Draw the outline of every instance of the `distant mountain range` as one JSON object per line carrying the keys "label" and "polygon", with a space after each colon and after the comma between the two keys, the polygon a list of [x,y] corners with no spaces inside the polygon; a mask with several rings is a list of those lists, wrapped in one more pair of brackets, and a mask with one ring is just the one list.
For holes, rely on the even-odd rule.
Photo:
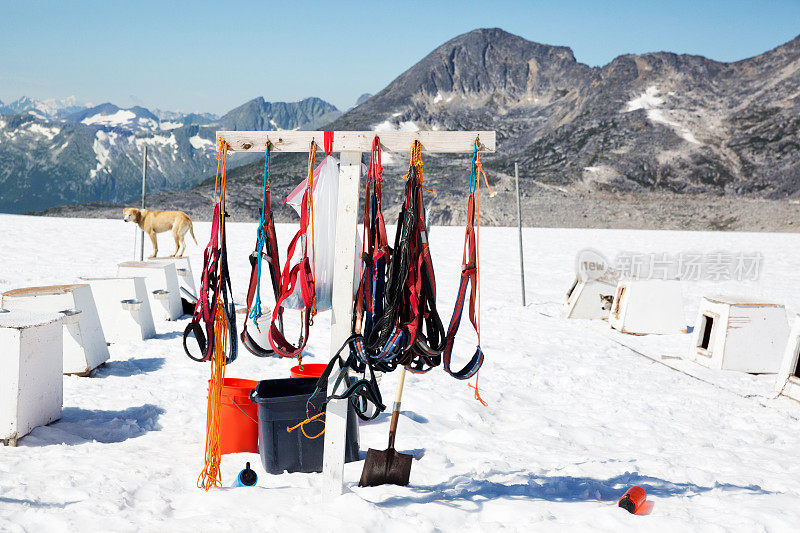
{"label": "distant mountain range", "polygon": [[[309,98],[294,102],[267,102],[262,98],[256,98],[220,117],[204,113],[182,113],[148,109],[138,106],[123,109],[111,103],[94,106],[80,106],[75,98],[42,101],[24,97],[12,103],[0,105],[0,212],[24,212],[46,209],[54,206],[98,201],[123,202],[135,197],[141,189],[141,171],[144,147],[148,146],[148,191],[181,190],[195,185],[216,168],[214,137],[216,129],[284,129],[315,128],[337,118],[341,113],[332,105],[318,98]],[[253,156],[238,158],[240,164],[253,160]]]}
{"label": "distant mountain range", "polygon": [[[513,165],[519,162],[523,201],[530,203],[539,190],[555,190],[564,195],[586,195],[596,191],[605,193],[737,196],[756,198],[800,198],[800,37],[753,58],[726,64],[700,56],[664,52],[622,55],[600,68],[578,63],[569,47],[539,44],[496,28],[474,30],[444,43],[373,96],[364,95],[356,106],[337,118],[335,108],[321,101],[299,101],[290,126],[281,126],[283,107],[256,98],[208,125],[195,125],[192,134],[211,142],[215,125],[238,129],[269,129],[293,127],[380,131],[429,129],[450,130],[497,130],[499,151],[485,158],[485,166],[499,197],[484,204],[484,215],[490,223],[510,223],[513,219]],[[468,156],[425,156],[425,181],[437,190],[427,203],[434,223],[456,223],[461,221]],[[257,219],[262,163],[256,160],[229,173],[229,207],[236,217]],[[191,167],[176,159],[191,175],[185,174],[183,184],[201,182],[190,192],[160,194],[153,198],[159,205],[183,209],[207,217],[211,172],[197,175]],[[304,176],[304,155],[277,155],[273,162],[274,197],[287,191]],[[383,160],[388,175],[400,175],[406,158],[394,155]],[[383,189],[389,196],[402,186],[400,179],[388,179]],[[142,139],[167,133],[156,130],[137,133]],[[0,158],[7,143],[3,136],[7,128],[0,130]],[[150,124],[131,109],[137,121]],[[389,203],[387,219],[397,207]],[[318,122],[307,119],[310,108]],[[81,174],[89,177],[95,163]],[[211,160],[211,144],[204,161]]]}
{"label": "distant mountain range", "polygon": [[[497,198],[482,204],[487,223],[514,224],[516,212],[513,177],[514,162],[519,162],[523,202],[531,207],[543,190],[577,200],[593,191],[616,194],[671,193],[678,203],[682,195],[729,195],[763,198],[800,198],[800,37],[756,57],[732,63],[722,63],[702,57],[664,52],[620,56],[601,68],[578,63],[569,48],[532,42],[498,29],[480,29],[458,36],[434,50],[377,94],[367,98],[325,128],[343,130],[497,130],[498,152],[484,158],[492,185],[500,192]],[[436,192],[427,196],[432,221],[437,224],[462,223],[468,157],[425,155],[425,179]],[[235,217],[257,219],[263,162],[255,161],[228,174],[229,206]],[[305,155],[276,155],[273,162],[273,198],[286,192],[304,176]],[[199,184],[190,194],[160,194],[157,201],[207,218],[213,180]],[[401,176],[407,158],[395,154],[383,160],[387,176]],[[398,197],[402,179],[387,179],[383,186],[387,198]],[[386,201],[387,220],[392,219],[400,204]],[[288,211],[279,210],[279,216],[293,217]]]}

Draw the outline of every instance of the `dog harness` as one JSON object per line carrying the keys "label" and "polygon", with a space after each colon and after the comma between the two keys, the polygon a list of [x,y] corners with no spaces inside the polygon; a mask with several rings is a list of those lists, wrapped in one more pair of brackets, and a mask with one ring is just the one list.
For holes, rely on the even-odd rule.
{"label": "dog harness", "polygon": [[[280,288],[273,313],[268,338],[274,352],[283,357],[300,357],[308,339],[308,332],[315,313],[315,292],[314,277],[311,264],[308,257],[308,234],[309,219],[313,217],[313,198],[315,153],[317,149],[316,143],[312,139],[309,150],[308,179],[306,189],[302,197],[300,228],[288,246],[286,260],[280,279]],[[283,331],[281,317],[283,302],[292,295],[299,284],[303,306],[301,313],[301,331],[298,343],[294,345],[285,338]],[[303,255],[299,261],[293,268],[290,262],[299,243]],[[313,246],[313,227],[312,229],[312,248]]]}
{"label": "dog harness", "polygon": [[422,174],[421,143],[417,140],[413,145],[409,171],[406,177],[406,187],[404,204],[399,216],[392,259],[389,268],[384,300],[383,312],[377,319],[373,328],[365,342],[367,352],[373,354],[390,371],[400,365],[407,366],[409,371],[423,374],[441,363],[441,354],[444,347],[445,332],[435,304],[436,288],[434,273],[429,248],[422,192]]}
{"label": "dog harness", "polygon": [[[467,220],[462,257],[462,268],[461,279],[454,311],[448,328],[443,356],[443,367],[446,372],[457,379],[464,380],[469,379],[477,373],[484,361],[484,356],[480,344],[479,299],[479,269],[477,232],[479,228],[479,206],[476,202],[475,196],[479,186],[478,173],[483,172],[480,160],[480,153],[476,140],[470,171],[469,193],[467,205]],[[461,370],[455,371],[451,370],[451,359],[454,342],[460,325],[468,286],[470,288],[469,305],[469,318],[478,337],[478,344],[472,358]],[[476,304],[479,309],[476,314]]]}
{"label": "dog harness", "polygon": [[[269,142],[265,153],[264,176],[261,215],[257,232],[257,239],[255,248],[249,257],[251,272],[246,301],[249,318],[254,326],[260,330],[258,321],[262,314],[260,281],[262,276],[262,259],[266,260],[269,270],[273,292],[276,302],[280,295],[281,274],[277,241],[274,225],[274,219],[271,207],[271,177],[269,168],[270,162],[270,146]],[[247,319],[245,323],[241,336],[242,343],[250,352],[259,357],[266,357],[274,355],[274,349],[261,347],[247,332]],[[276,306],[278,313],[277,326],[279,331],[283,332],[283,323],[282,308]]]}
{"label": "dog harness", "polygon": [[[221,310],[226,316],[231,342],[229,355],[225,357],[227,362],[232,362],[237,356],[235,309],[232,294],[227,258],[226,237],[224,229],[226,213],[224,208],[227,146],[226,141],[221,141],[218,154],[218,165],[215,189],[215,199],[210,240],[204,252],[204,261],[201,276],[201,285],[192,319],[185,329],[183,336],[183,346],[188,357],[199,362],[210,361],[214,355],[214,325],[216,311]],[[187,345],[187,340],[190,334],[194,334],[199,350],[199,355],[192,354]],[[217,185],[219,185],[219,196],[217,192]],[[202,321],[205,325],[205,330],[201,325]]]}
{"label": "dog harness", "polygon": [[[364,377],[348,382],[344,392],[330,395],[328,399],[350,399],[359,417],[366,420],[373,419],[385,409],[375,375],[376,371],[389,372],[402,365],[415,372],[426,372],[440,363],[445,337],[445,332],[435,306],[435,282],[429,250],[422,200],[422,177],[421,144],[415,140],[406,186],[405,202],[399,218],[394,249],[388,247],[381,197],[382,171],[380,156],[380,140],[377,136],[373,141],[370,162],[366,180],[362,272],[354,303],[352,334],[331,360],[317,383],[317,392],[327,387],[329,377],[338,365],[339,371],[332,390],[336,391],[350,368]],[[345,359],[341,353],[349,347],[349,356]]]}

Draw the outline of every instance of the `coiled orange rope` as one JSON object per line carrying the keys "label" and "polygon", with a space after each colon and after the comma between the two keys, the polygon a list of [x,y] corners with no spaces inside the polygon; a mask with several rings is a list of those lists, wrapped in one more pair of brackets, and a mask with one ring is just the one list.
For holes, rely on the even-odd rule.
{"label": "coiled orange rope", "polygon": [[[228,324],[222,298],[218,298],[214,311],[214,345],[208,394],[205,451],[204,455],[205,459],[204,467],[197,480],[197,486],[207,491],[213,487],[222,488],[220,468],[221,460],[221,436],[222,430],[221,415],[222,395],[225,373],[226,355],[228,344]],[[226,166],[227,148],[225,141],[220,140],[218,157],[218,169],[215,183],[214,200],[221,204],[219,229],[221,243],[224,236]],[[222,276],[219,275],[217,293],[221,292]]]}

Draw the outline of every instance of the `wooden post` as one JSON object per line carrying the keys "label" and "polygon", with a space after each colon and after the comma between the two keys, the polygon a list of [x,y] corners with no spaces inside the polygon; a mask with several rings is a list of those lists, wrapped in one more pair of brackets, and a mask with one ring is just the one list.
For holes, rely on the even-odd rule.
{"label": "wooden post", "polygon": [[[146,177],[147,173],[147,156],[148,150],[147,145],[144,145],[144,151],[142,173],[142,182],[141,205],[141,210],[145,210]],[[144,254],[144,235],[143,230],[140,230],[139,235],[140,240],[139,255],[138,260],[143,262]]]}
{"label": "wooden post", "polygon": [[521,287],[522,305],[526,307],[526,292],[525,288],[524,265],[523,242],[522,231],[521,208],[521,204],[518,171],[518,165],[515,161],[515,177],[517,200],[518,227],[519,243],[520,274],[521,280]]}
{"label": "wooden post", "polygon": [[[330,352],[332,357],[350,335],[351,331],[354,285],[354,270],[357,264],[356,255],[357,221],[361,159],[361,152],[342,152],[340,161],[335,246],[334,285],[333,283]],[[345,453],[348,400],[331,400],[327,405],[325,425],[325,437],[323,468],[324,490],[328,495],[341,495],[344,489],[343,474]],[[329,383],[328,395],[338,391],[331,390],[338,373],[333,371]]]}

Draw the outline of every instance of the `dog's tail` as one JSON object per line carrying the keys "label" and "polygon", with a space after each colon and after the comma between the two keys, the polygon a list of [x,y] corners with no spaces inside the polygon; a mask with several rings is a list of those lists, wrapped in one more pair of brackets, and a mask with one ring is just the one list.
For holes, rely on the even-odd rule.
{"label": "dog's tail", "polygon": [[196,245],[199,245],[194,235],[193,230],[193,226],[191,220],[189,220],[189,226],[188,224],[189,230],[189,231]]}

